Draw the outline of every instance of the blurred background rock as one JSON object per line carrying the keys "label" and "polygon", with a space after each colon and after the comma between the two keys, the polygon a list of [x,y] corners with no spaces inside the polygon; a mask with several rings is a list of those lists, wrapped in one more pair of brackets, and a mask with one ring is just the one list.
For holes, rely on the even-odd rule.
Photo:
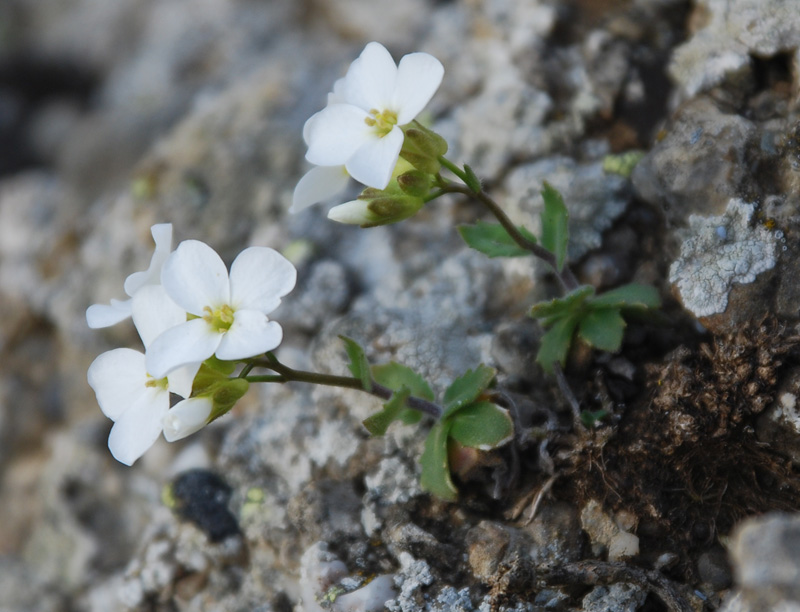
{"label": "blurred background rock", "polygon": [[[301,128],[367,41],[380,40],[397,58],[411,51],[431,52],[445,64],[446,76],[427,116],[451,144],[451,159],[470,162],[520,222],[536,224],[539,180],[551,177],[577,207],[571,231],[582,239],[570,254],[589,281],[612,285],[635,278],[667,286],[666,269],[678,253],[677,227],[687,227],[690,213],[720,214],[731,196],[773,197],[774,217],[797,215],[797,149],[782,146],[796,113],[798,14],[791,1],[572,0],[3,0],[0,7],[0,604],[2,612],[86,610],[314,610],[301,579],[343,563],[346,575],[394,574],[394,610],[469,610],[488,605],[485,583],[464,568],[444,571],[453,552],[412,521],[412,514],[429,505],[415,483],[421,433],[394,428],[386,439],[368,440],[359,422],[376,407],[371,400],[343,391],[255,387],[232,414],[182,444],[158,443],[132,470],[116,463],[105,448],[110,427],[86,382],[86,368],[101,351],[138,342],[129,323],[99,333],[85,327],[85,307],[122,295],[122,280],[150,258],[152,223],[173,222],[177,239],[203,239],[230,261],[246,245],[303,246],[298,286],[275,315],[286,331],[280,354],[287,362],[341,371],[343,354],[335,336],[345,332],[366,343],[371,358],[400,360],[429,376],[438,389],[468,366],[505,363],[501,376],[524,389],[534,384],[526,343],[493,344],[498,325],[522,320],[528,303],[547,294],[542,271],[531,262],[491,262],[463,249],[452,227],[480,212],[463,202],[439,201],[406,224],[365,231],[329,223],[321,206],[290,218],[286,214],[295,183],[305,170]],[[223,474],[236,527],[219,542],[162,504],[162,487],[188,468]],[[631,180],[600,170],[607,154],[654,147]],[[660,228],[666,252],[643,255],[641,227]],[[796,291],[777,282],[779,305],[796,316]],[[749,181],[753,158],[778,168],[766,178]],[[569,610],[564,594],[546,591],[538,604]],[[580,542],[578,509],[558,538]],[[586,609],[611,609],[604,590],[587,595]],[[625,592],[626,601],[642,602],[643,592]],[[775,27],[749,28],[767,17]],[[702,129],[701,149],[695,148],[694,130]],[[518,603],[508,610],[531,610],[533,603]]]}

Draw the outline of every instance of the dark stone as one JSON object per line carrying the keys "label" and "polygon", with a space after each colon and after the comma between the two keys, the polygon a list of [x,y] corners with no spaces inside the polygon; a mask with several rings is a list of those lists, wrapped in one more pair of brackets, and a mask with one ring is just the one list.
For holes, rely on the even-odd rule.
{"label": "dark stone", "polygon": [[219,542],[230,536],[240,534],[240,529],[236,518],[230,511],[227,505],[231,497],[232,489],[221,477],[214,473],[203,469],[193,469],[182,473],[173,481],[172,492],[176,502],[174,511],[182,518],[193,523],[205,533],[211,542]]}

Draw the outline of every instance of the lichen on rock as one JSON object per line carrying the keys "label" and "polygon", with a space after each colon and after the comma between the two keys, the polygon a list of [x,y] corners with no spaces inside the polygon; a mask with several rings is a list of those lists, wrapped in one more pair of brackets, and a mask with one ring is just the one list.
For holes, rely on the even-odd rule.
{"label": "lichen on rock", "polygon": [[668,280],[675,285],[683,306],[699,318],[724,312],[728,303],[728,295],[734,283],[747,284],[753,282],[759,274],[775,267],[779,237],[765,227],[751,223],[756,206],[734,198],[729,201],[724,215],[705,217],[694,215],[689,217],[689,236],[682,244],[679,258],[670,267]]}

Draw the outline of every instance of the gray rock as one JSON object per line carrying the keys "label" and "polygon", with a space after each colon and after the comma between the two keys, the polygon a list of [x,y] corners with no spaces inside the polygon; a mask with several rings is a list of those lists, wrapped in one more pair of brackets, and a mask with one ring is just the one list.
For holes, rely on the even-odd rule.
{"label": "gray rock", "polygon": [[534,545],[530,553],[536,565],[558,565],[580,559],[583,551],[583,536],[581,522],[576,510],[571,505],[559,503],[545,503],[541,507],[535,518],[529,525],[525,526],[524,531],[531,536]]}
{"label": "gray rock", "polygon": [[635,612],[645,601],[647,593],[637,586],[630,584],[621,583],[608,586],[597,586],[582,599],[583,612]]}
{"label": "gray rock", "polygon": [[569,223],[570,239],[568,250],[568,259],[575,261],[602,244],[602,235],[627,208],[631,195],[630,183],[620,175],[606,173],[601,162],[580,164],[570,158],[555,157],[519,167],[510,174],[506,181],[506,200],[516,221],[523,224],[536,235],[541,235],[540,214],[544,206],[541,194],[542,184],[546,180],[561,193],[570,215]]}
{"label": "gray rock", "polygon": [[667,129],[666,134],[636,166],[631,177],[635,190],[640,198],[663,209],[669,226],[684,226],[692,213],[707,216],[722,214],[731,198],[738,196],[742,184],[750,178],[746,155],[756,132],[754,124],[742,116],[723,112],[708,98],[700,97],[689,102],[678,110]]}
{"label": "gray rock", "polygon": [[722,83],[753,77],[753,57],[770,57],[783,52],[792,53],[795,65],[798,61],[797,40],[800,35],[800,23],[794,2],[790,0],[700,0],[695,8],[700,26],[686,43],[677,48],[670,65],[670,73],[680,86],[683,97],[691,97]]}
{"label": "gray rock", "polygon": [[732,582],[732,575],[730,565],[728,561],[727,555],[724,550],[716,548],[702,553],[698,559],[697,568],[702,581],[706,583],[715,591],[720,591],[729,588]]}
{"label": "gray rock", "polygon": [[[670,267],[669,280],[674,283],[679,297],[685,307],[697,317],[706,317],[726,311],[729,293],[733,284],[746,285],[753,283],[760,274],[774,267],[777,259],[778,236],[760,225],[753,227],[751,220],[756,206],[733,198],[722,216],[702,217],[695,214],[689,217],[688,235],[682,244],[680,256]],[[762,285],[754,285],[749,292],[750,301],[759,299],[763,294]],[[765,305],[755,309],[765,313],[769,308]],[[735,321],[739,318],[734,313],[731,318]]]}
{"label": "gray rock", "polygon": [[740,593],[740,610],[754,611],[761,610],[795,609],[800,606],[800,528],[800,518],[794,515],[782,514],[771,514],[763,517],[747,520],[738,526],[731,544],[731,555],[737,589]]}
{"label": "gray rock", "polygon": [[590,500],[581,511],[580,519],[582,528],[586,531],[597,553],[607,553],[609,561],[618,561],[637,556],[639,552],[639,538],[634,534],[629,532],[603,510],[602,506],[595,500]]}

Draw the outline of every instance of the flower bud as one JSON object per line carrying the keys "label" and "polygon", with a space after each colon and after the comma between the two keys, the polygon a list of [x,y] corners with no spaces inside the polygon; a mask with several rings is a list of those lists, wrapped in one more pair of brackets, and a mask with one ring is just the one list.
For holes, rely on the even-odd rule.
{"label": "flower bud", "polygon": [[405,219],[415,214],[424,205],[424,201],[420,198],[402,194],[396,195],[384,191],[377,197],[364,197],[364,193],[358,199],[342,204],[331,209],[328,214],[328,218],[336,222],[358,225],[365,228],[394,223]]}
{"label": "flower bud", "polygon": [[164,437],[170,442],[182,439],[202,429],[209,421],[213,406],[213,402],[207,397],[185,399],[170,409],[162,419]]}
{"label": "flower bud", "polygon": [[420,198],[427,196],[430,191],[432,179],[431,175],[422,172],[418,170],[412,170],[402,174],[397,177],[397,183],[401,190],[408,195]]}
{"label": "flower bud", "polygon": [[447,152],[448,148],[447,142],[439,135],[415,121],[403,128],[404,134],[404,141],[400,156],[411,164],[418,170],[426,174],[436,175],[440,170],[439,158]]}

